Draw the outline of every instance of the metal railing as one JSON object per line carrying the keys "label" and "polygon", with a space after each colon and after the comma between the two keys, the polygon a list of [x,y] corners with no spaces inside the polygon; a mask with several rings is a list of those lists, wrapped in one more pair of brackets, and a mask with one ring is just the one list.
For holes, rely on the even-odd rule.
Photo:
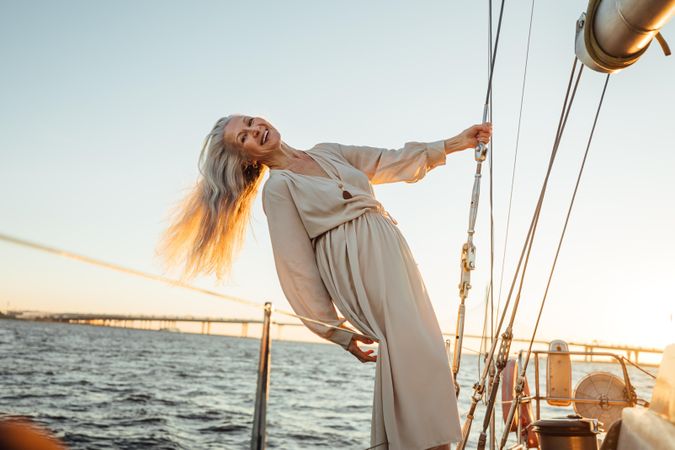
{"label": "metal railing", "polygon": [[269,378],[271,359],[271,338],[270,329],[272,309],[272,303],[266,302],[264,308],[264,317],[260,348],[257,380],[257,384],[251,442],[251,450],[261,450],[265,448],[266,440],[266,417],[267,403],[269,391]]}

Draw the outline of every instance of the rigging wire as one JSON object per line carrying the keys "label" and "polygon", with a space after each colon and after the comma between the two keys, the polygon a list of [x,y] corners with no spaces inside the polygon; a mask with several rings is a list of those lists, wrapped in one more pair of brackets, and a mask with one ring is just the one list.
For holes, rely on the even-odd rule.
{"label": "rigging wire", "polygon": [[[488,312],[490,311],[490,286],[488,285],[486,289],[484,307],[483,325],[480,340],[480,356],[487,356],[488,343],[487,332],[487,326],[489,318]],[[477,360],[478,372],[477,376],[480,377],[481,375],[481,358],[479,357]],[[490,336],[489,346],[491,346],[493,342],[492,336]]]}
{"label": "rigging wire", "polygon": [[[473,241],[480,189],[481,169],[488,147],[480,143],[475,149],[476,171],[474,177],[469,218],[468,237],[462,248],[461,265],[462,270],[459,284],[460,304],[458,310],[452,366],[451,366],[456,395],[459,395],[460,386],[457,381],[461,360],[461,352],[464,329],[465,303],[470,287],[471,272],[475,267],[475,247]],[[483,112],[482,122],[486,123],[489,104],[492,91],[492,82],[502,22],[505,0],[502,0],[494,47],[491,57],[487,89]]]}
{"label": "rigging wire", "polygon": [[528,349],[523,368],[526,369],[530,358],[532,348],[538,328],[553,276],[556,267],[563,242],[568,226],[570,217],[576,198],[581,178],[583,174],[591,144],[594,134],[609,80],[610,74],[607,74],[602,91],[590,134],[588,139],[586,148],[568,209],[563,227],[556,251],[543,296]]}
{"label": "rigging wire", "polygon": [[625,362],[627,362],[653,379],[657,379],[657,376],[639,366],[639,365],[633,362],[629,359],[621,355],[621,359]]}
{"label": "rigging wire", "polygon": [[[494,140],[492,135],[488,147],[489,184],[490,238],[490,280],[489,284],[490,298],[490,335],[491,343],[494,337],[493,328],[494,323],[493,314],[494,299],[493,292],[494,264],[494,225],[493,202],[493,152]],[[489,33],[488,58],[492,53],[492,0],[489,0]],[[493,123],[493,95],[490,91],[489,106],[489,122]]]}
{"label": "rigging wire", "polygon": [[[525,244],[522,249],[520,258],[504,308],[504,313],[497,328],[497,332],[499,332],[503,323],[516,284],[518,284],[518,291],[515,298],[514,307],[512,314],[511,323],[513,321],[522,291],[523,284],[528,265],[535,234],[538,226],[539,218],[553,165],[557,154],[561,139],[567,123],[572,104],[576,94],[578,86],[584,66],[582,65],[579,70],[574,83],[574,87],[570,95],[569,86],[565,99],[566,104],[563,114],[560,119],[555,141],[546,175],[540,193],[539,199],[528,232]],[[572,75],[578,61],[575,56]],[[520,273],[520,278],[519,282],[516,281]],[[522,271],[519,270],[522,263]]]}
{"label": "rigging wire", "polygon": [[[566,216],[548,278],[545,290],[540,305],[538,313],[525,358],[520,371],[521,380],[525,377],[533,346],[536,336],[547,297],[560,252],[568,226],[571,214],[576,198],[583,173],[601,109],[605,96],[610,74],[607,74],[602,91],[584,154]],[[522,396],[522,390],[524,383],[519,379],[519,384],[516,388],[517,392],[516,398],[511,406],[509,417],[512,417]],[[502,439],[500,448],[503,448],[508,437],[508,431],[505,431]]]}
{"label": "rigging wire", "polygon": [[497,297],[497,311],[500,310],[504,272],[510,227],[510,223],[514,188],[518,154],[520,139],[521,126],[524,103],[524,99],[528,68],[533,18],[535,4],[535,0],[532,0],[531,5],[530,17],[526,49],[526,53],[521,91],[520,105],[519,110],[515,148],[511,177],[507,216],[505,230],[503,254],[502,257],[498,292]]}
{"label": "rigging wire", "polygon": [[[489,196],[490,250],[490,274],[488,292],[488,296],[486,299],[486,308],[484,321],[487,321],[487,307],[489,301],[490,318],[489,316],[490,328],[490,345],[492,345],[494,340],[494,297],[493,293],[494,267],[494,219],[493,186],[493,154],[494,140],[492,136],[488,145],[489,190]],[[492,53],[492,0],[489,0],[488,41],[488,58]],[[493,123],[493,93],[491,90],[489,100],[489,122]],[[494,412],[490,420],[490,428],[491,446],[494,448],[493,442],[495,437],[494,426]],[[490,379],[490,383],[494,383],[494,364],[489,369]],[[476,359],[480,360],[480,356]]]}
{"label": "rigging wire", "polygon": [[[551,172],[554,164],[561,139],[578,86],[583,69],[582,65],[574,81],[578,61],[575,56],[573,63],[553,146],[546,174],[541,189],[539,197],[521,253],[504,309],[495,332],[499,334],[507,313],[514,289],[518,281],[518,275],[523,267],[519,293],[515,300],[510,322],[501,340],[500,357],[497,361],[499,371],[498,376],[505,364],[503,353],[507,353],[510,346],[511,331],[519,301],[519,295],[522,288],[522,283],[529,260],[531,246],[536,230],[539,216],[542,206]],[[495,341],[487,355],[486,365],[480,379],[474,386],[471,406],[462,430],[462,437],[456,448],[463,450],[466,446],[473,418],[473,414],[485,388],[485,383],[487,376],[487,369],[493,360],[497,341]],[[496,390],[499,384],[499,375],[492,387],[486,418],[490,416],[496,396]],[[484,428],[479,440],[479,447],[484,446],[486,423],[484,423]]]}

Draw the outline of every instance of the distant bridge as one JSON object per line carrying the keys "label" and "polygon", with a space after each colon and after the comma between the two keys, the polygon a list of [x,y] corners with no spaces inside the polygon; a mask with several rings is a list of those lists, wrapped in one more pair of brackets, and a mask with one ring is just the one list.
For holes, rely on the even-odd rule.
{"label": "distant bridge", "polygon": [[[592,352],[625,352],[627,359],[637,364],[638,362],[640,353],[646,354],[659,355],[663,353],[663,349],[634,346],[606,344],[595,341],[588,343],[582,343],[565,341],[569,347],[579,347],[589,354],[584,356],[584,361],[594,362]],[[550,341],[540,340],[534,340],[533,343],[548,348]],[[512,342],[528,343],[529,345],[530,340],[521,338],[512,338]],[[483,337],[479,335],[471,335],[465,334],[464,337],[467,338],[481,340]],[[453,333],[442,333],[447,338],[455,335]]]}
{"label": "distant bridge", "polygon": [[[252,319],[187,316],[153,315],[138,315],[79,313],[35,313],[23,312],[8,314],[11,318],[67,323],[128,328],[155,329],[152,324],[157,324],[157,329],[176,330],[176,323],[201,323],[201,334],[211,334],[211,327],[212,323],[229,324],[241,324],[241,332],[240,337],[248,337],[249,324],[262,324],[264,320]],[[289,323],[272,321],[272,324],[277,326],[279,330],[284,326],[302,326],[302,323]],[[141,326],[133,326],[138,324]]]}
{"label": "distant bridge", "polygon": [[[211,327],[212,323],[225,324],[241,324],[240,337],[248,337],[250,324],[262,325],[263,320],[220,317],[187,316],[122,314],[68,313],[56,313],[22,312],[9,312],[5,317],[11,318],[68,323],[128,328],[177,330],[176,323],[201,323],[201,334],[211,335]],[[568,346],[580,348],[589,353],[583,360],[593,362],[592,352],[624,352],[627,359],[637,364],[639,360],[640,354],[660,355],[664,349],[633,346],[605,344],[594,341],[589,343],[567,342]],[[283,326],[303,326],[303,323],[293,323],[272,321],[272,325],[276,325],[280,335]],[[549,341],[535,339],[534,344],[548,348]],[[464,338],[480,340],[482,336],[465,334]],[[530,343],[529,339],[513,338],[513,342]],[[442,333],[447,338],[451,338],[455,333]]]}

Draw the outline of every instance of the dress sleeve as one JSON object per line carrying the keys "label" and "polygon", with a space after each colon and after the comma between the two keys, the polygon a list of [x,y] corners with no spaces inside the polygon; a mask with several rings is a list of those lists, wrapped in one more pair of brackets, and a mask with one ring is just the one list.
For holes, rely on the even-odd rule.
{"label": "dress sleeve", "polygon": [[[321,279],[311,242],[302,222],[287,185],[283,181],[272,184],[268,183],[263,192],[263,208],[266,213],[277,273],[283,292],[296,314],[336,326],[341,326],[346,319],[339,318],[332,301]],[[304,325],[317,335],[347,349],[351,341],[352,333],[303,320]]]}
{"label": "dress sleeve", "polygon": [[428,171],[437,166],[445,164],[446,157],[443,140],[430,143],[408,142],[403,148],[394,150],[362,146],[338,145],[343,156],[351,165],[365,173],[373,184],[378,184],[402,181],[411,183],[422,179]]}

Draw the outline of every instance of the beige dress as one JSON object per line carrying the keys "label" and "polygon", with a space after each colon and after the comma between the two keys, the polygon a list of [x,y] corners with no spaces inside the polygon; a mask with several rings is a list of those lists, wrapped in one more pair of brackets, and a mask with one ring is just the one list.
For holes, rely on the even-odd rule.
{"label": "beige dress", "polygon": [[[420,179],[432,168],[445,163],[443,141],[431,143],[409,143],[398,150],[328,144],[319,144],[307,152],[331,177],[302,175],[286,170],[273,170],[263,189],[263,207],[267,216],[277,272],[283,290],[295,313],[335,325],[341,325],[345,320],[338,317],[335,308],[361,333],[375,338],[379,343],[372,416],[371,445],[378,449],[405,450],[423,449],[460,440],[461,433],[455,393],[442,335],[424,284],[408,245],[392,219],[375,198],[371,184],[401,181],[414,182]],[[306,321],[305,325],[318,335],[347,348],[352,334]]]}

